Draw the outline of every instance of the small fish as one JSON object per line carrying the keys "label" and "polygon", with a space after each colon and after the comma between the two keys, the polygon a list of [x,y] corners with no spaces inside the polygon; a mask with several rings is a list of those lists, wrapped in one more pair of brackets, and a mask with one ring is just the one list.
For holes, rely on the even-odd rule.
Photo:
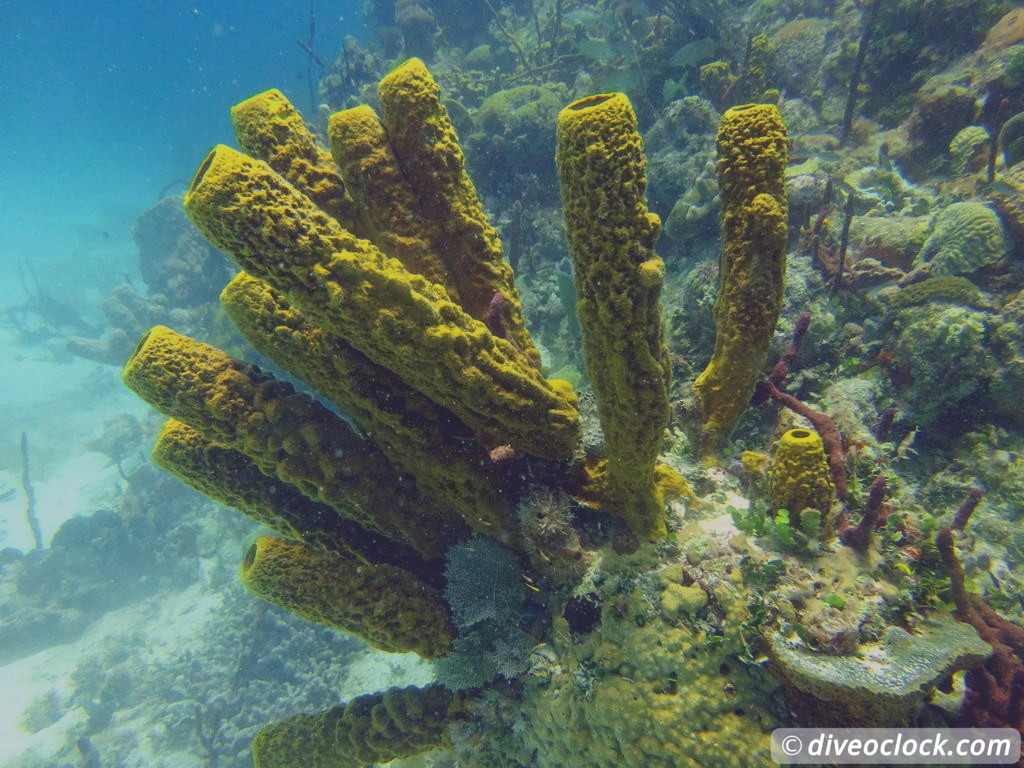
{"label": "small fish", "polygon": [[984,190],[987,194],[1010,195],[1018,194],[1019,190],[1007,182],[1000,180],[998,180],[984,186]]}
{"label": "small fish", "polygon": [[877,163],[878,167],[887,172],[893,172],[894,169],[889,154],[889,145],[884,142],[879,146]]}
{"label": "small fish", "polygon": [[579,53],[594,61],[601,62],[609,61],[619,55],[621,52],[618,45],[605,39],[597,38],[585,38],[576,42],[575,45]]}
{"label": "small fish", "polygon": [[589,26],[599,21],[601,17],[597,12],[584,9],[577,9],[561,15],[562,23],[572,27],[578,24],[585,26]]}
{"label": "small fish", "polygon": [[533,591],[538,592],[543,591],[537,586],[535,584],[529,575],[523,573],[523,578],[525,583],[527,587]]}
{"label": "small fish", "polygon": [[912,447],[917,435],[918,430],[915,426],[902,440],[897,447],[894,461],[906,459],[909,456],[918,453]]}
{"label": "small fish", "polygon": [[669,67],[689,67],[708,60],[718,52],[719,42],[711,38],[703,38],[686,44],[679,48],[671,58],[669,62]]}
{"label": "small fish", "polygon": [[856,188],[841,179],[836,179],[834,182],[835,186],[847,196],[851,195],[856,196],[857,192]]}

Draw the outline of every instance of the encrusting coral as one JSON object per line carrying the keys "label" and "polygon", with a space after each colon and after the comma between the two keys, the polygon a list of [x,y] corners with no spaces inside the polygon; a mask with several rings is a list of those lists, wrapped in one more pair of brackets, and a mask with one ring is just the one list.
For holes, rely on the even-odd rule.
{"label": "encrusting coral", "polygon": [[[730,527],[670,522],[666,496],[694,496],[675,469],[657,463],[669,416],[669,371],[659,299],[665,266],[652,249],[661,227],[646,205],[645,161],[632,107],[621,93],[573,102],[558,118],[558,158],[588,370],[603,434],[603,449],[581,446],[577,398],[568,383],[544,378],[497,235],[482,211],[437,86],[421,62],[412,59],[381,80],[381,117],[366,106],[339,113],[329,120],[330,154],[319,148],[295,111],[276,91],[254,97],[232,112],[244,153],[219,145],[203,161],[186,195],[185,208],[201,231],[243,268],[220,296],[227,313],[257,350],[337,407],[345,418],[256,367],[159,325],[144,336],[123,370],[126,384],[170,418],[154,450],[155,461],[200,491],[255,518],[279,535],[257,538],[244,557],[241,580],[256,594],[313,621],[348,630],[386,651],[412,651],[437,661],[440,684],[370,694],[318,715],[297,715],[260,731],[253,744],[255,768],[362,766],[473,743],[471,764],[651,768],[764,765],[771,728],[792,720],[764,654],[766,632],[793,628],[821,602],[810,582],[849,593],[851,607],[883,591],[874,578],[850,579],[842,558],[822,558],[795,600],[767,597],[795,560],[780,561]],[[701,454],[707,459],[746,408],[780,310],[787,217],[782,181],[788,139],[776,108],[750,105],[727,111],[719,137],[725,251],[715,355],[696,385]],[[812,431],[802,428],[782,442],[811,442],[811,460],[780,461],[774,482],[781,504],[826,512],[839,482]],[[510,700],[518,715],[498,724],[481,715]],[[910,718],[932,680],[926,678],[905,708]],[[802,681],[798,668],[781,677]]]}

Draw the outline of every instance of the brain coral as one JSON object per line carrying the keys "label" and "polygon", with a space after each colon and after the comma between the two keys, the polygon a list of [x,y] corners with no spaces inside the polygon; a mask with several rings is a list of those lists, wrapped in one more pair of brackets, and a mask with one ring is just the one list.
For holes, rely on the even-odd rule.
{"label": "brain coral", "polygon": [[978,170],[986,164],[990,138],[986,129],[979,125],[970,125],[960,130],[951,141],[949,147],[950,160],[953,171],[958,176]]}
{"label": "brain coral", "polygon": [[900,391],[918,425],[932,424],[942,411],[980,391],[994,369],[996,362],[984,345],[988,318],[987,313],[953,305],[931,305],[926,308],[916,307],[902,313],[908,319],[894,347],[897,359],[908,365],[913,382]]}
{"label": "brain coral", "polygon": [[915,260],[915,267],[925,267],[932,276],[967,274],[1000,259],[1008,251],[1008,244],[1000,219],[993,209],[986,205],[974,202],[961,202],[950,205],[936,216],[932,231]]}
{"label": "brain coral", "polygon": [[1024,237],[1024,163],[1019,163],[1004,172],[999,179],[1004,184],[994,185],[992,196],[994,205],[1013,234],[1019,239]]}

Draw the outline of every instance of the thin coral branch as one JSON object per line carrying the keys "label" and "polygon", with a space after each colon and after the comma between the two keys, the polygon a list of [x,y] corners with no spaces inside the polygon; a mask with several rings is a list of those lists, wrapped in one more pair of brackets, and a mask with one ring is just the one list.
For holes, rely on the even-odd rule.
{"label": "thin coral branch", "polygon": [[22,483],[26,499],[26,518],[32,533],[36,549],[43,549],[43,541],[40,523],[36,510],[36,500],[33,486],[31,482],[29,455],[28,437],[26,432],[21,432]]}
{"label": "thin coral branch", "polygon": [[844,111],[843,122],[839,142],[844,143],[848,138],[851,131],[855,107],[860,88],[861,76],[863,67],[881,6],[881,0],[873,0],[872,4],[868,7],[850,80],[846,105]]}
{"label": "thin coral branch", "polygon": [[517,40],[507,29],[501,19],[499,14],[493,4],[488,0],[483,0],[490,11],[499,30],[508,40],[515,49],[525,70],[530,70],[528,58],[525,51]]}
{"label": "thin coral branch", "polygon": [[830,287],[829,296],[833,296],[841,282],[844,270],[849,241],[849,236],[852,222],[854,215],[854,206],[856,199],[855,195],[852,191],[847,194],[847,199],[844,208],[844,219],[842,228],[836,273]]}
{"label": "thin coral branch", "polygon": [[[776,387],[782,387],[798,354],[811,319],[811,313],[805,312],[799,316],[794,327],[793,335],[790,344],[773,367],[768,377],[767,381]],[[769,394],[762,386],[758,385],[750,401],[751,405],[760,405],[767,401]]]}
{"label": "thin coral branch", "polygon": [[973,488],[966,499],[961,505],[955,515],[951,528],[956,531],[963,531],[969,521],[971,516],[978,505],[983,493],[980,488]]}
{"label": "thin coral branch", "polygon": [[844,514],[841,519],[839,526],[839,538],[843,543],[860,552],[864,552],[868,549],[874,529],[882,515],[884,495],[887,489],[887,482],[884,475],[878,475],[875,479],[870,488],[866,505],[860,522],[855,526],[849,523]]}

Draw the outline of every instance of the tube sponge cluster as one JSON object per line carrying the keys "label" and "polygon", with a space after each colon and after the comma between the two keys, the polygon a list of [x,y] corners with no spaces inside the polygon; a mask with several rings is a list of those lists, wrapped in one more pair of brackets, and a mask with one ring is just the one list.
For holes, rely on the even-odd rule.
{"label": "tube sponge cluster", "polygon": [[[356,435],[346,422],[310,398],[297,394],[289,384],[268,377],[254,366],[235,359],[216,348],[181,335],[166,327],[156,326],[145,335],[124,367],[123,379],[130,388],[163,413],[194,427],[207,437],[249,456],[263,474],[283,481],[313,501],[326,504],[346,518],[390,538],[408,543],[427,558],[437,558],[466,531],[451,513],[424,500],[412,483],[395,483],[397,472],[372,443]],[[433,518],[432,526],[423,521]]]}
{"label": "tube sponge cluster", "polygon": [[206,158],[185,198],[185,209],[202,233],[250,274],[279,289],[309,320],[346,339],[376,363],[391,370],[435,402],[446,404],[487,443],[510,443],[529,453],[552,459],[569,457],[578,436],[578,414],[571,391],[544,380],[508,340],[493,336],[484,325],[451,301],[443,288],[409,272],[369,242],[353,236],[264,163],[221,145]]}
{"label": "tube sponge cluster", "polygon": [[515,534],[510,504],[491,468],[486,449],[468,438],[471,432],[457,417],[416,390],[390,370],[371,361],[344,338],[310,322],[278,290],[242,271],[227,285],[221,295],[221,303],[229,317],[255,348],[282,368],[289,371],[333,403],[365,433],[396,468],[412,476],[421,492],[456,513],[476,532],[511,542]]}
{"label": "tube sponge cluster", "polygon": [[722,205],[722,250],[718,295],[715,305],[716,340],[711,360],[694,384],[700,422],[698,443],[706,455],[719,449],[745,409],[768,353],[769,344],[782,307],[787,235],[787,208],[784,177],[788,154],[788,135],[778,109],[771,105],[747,105],[730,108],[722,117],[717,140],[719,182]]}
{"label": "tube sponge cluster", "polygon": [[[635,536],[653,541],[666,535],[664,495],[688,492],[679,475],[656,462],[668,416],[669,367],[659,301],[665,266],[653,251],[660,221],[645,208],[645,163],[633,111],[624,95],[612,94],[574,103],[560,116],[558,162],[579,287],[576,299],[608,454],[598,461],[579,462],[579,415],[571,385],[542,377],[537,351],[526,331],[510,267],[464,168],[463,156],[437,86],[421,62],[411,59],[380,83],[381,114],[366,106],[338,113],[329,120],[330,153],[320,147],[295,110],[277,90],[254,96],[231,111],[241,151],[218,145],[204,159],[185,196],[185,210],[202,233],[243,268],[220,295],[224,310],[258,351],[335,406],[335,411],[250,364],[161,326],[145,334],[123,369],[126,384],[169,418],[153,454],[158,463],[204,493],[246,513],[279,534],[258,539],[245,555],[240,578],[253,593],[313,621],[348,631],[387,651],[409,651],[453,664],[486,658],[472,670],[477,684],[522,674],[537,638],[525,626],[527,588],[541,590],[518,570],[524,546],[513,504],[529,477],[623,518]],[[465,702],[459,695],[432,687],[374,694],[317,716],[301,715],[262,731],[254,746],[257,767],[366,765],[413,754],[443,742],[444,730]],[[735,239],[752,248],[771,221],[762,193]],[[737,129],[736,143],[758,143],[750,136]],[[517,472],[503,471],[518,453]]]}
{"label": "tube sponge cluster", "polygon": [[[220,296],[227,313],[258,350],[331,401],[346,419],[245,361],[159,325],[145,334],[124,367],[123,379],[129,387],[169,418],[154,450],[155,461],[212,498],[238,508],[284,538],[264,537],[251,547],[242,569],[243,582],[256,594],[309,619],[355,633],[385,651],[413,651],[432,659],[449,652],[455,633],[442,592],[444,552],[475,532],[515,546],[519,532],[507,480],[493,469],[487,449],[504,443],[548,459],[570,458],[576,448],[579,419],[571,386],[543,379],[538,370],[539,357],[526,331],[510,269],[463,166],[462,155],[435,82],[415,59],[399,68],[381,84],[383,118],[368,108],[340,113],[332,122],[333,152],[322,150],[294,107],[276,90],[257,95],[231,110],[237,138],[248,154],[222,146],[208,154],[186,195],[185,209],[202,232],[244,267]],[[487,317],[498,304],[501,317]]]}

